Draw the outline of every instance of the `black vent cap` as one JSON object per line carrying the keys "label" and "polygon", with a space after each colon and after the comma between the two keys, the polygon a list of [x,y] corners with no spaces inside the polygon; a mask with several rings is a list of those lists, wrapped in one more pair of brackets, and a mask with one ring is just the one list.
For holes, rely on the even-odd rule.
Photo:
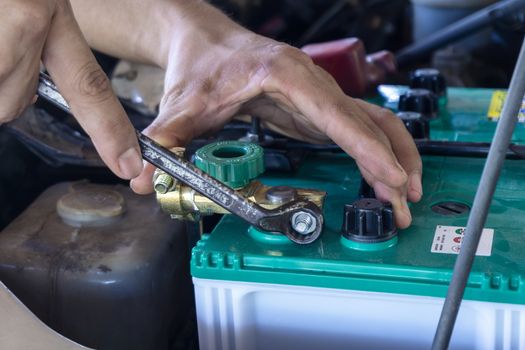
{"label": "black vent cap", "polygon": [[344,217],[342,233],[345,238],[355,241],[365,243],[379,243],[391,239],[397,235],[397,231],[394,220],[392,208],[390,204],[385,203],[373,198],[362,198],[351,204],[344,205]]}

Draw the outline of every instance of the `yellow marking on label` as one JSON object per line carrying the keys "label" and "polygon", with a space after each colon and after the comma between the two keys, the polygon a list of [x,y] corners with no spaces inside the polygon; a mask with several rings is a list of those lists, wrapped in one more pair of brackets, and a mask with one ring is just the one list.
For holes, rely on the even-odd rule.
{"label": "yellow marking on label", "polygon": [[[496,90],[493,94],[491,100],[488,111],[487,115],[489,119],[495,122],[499,120],[504,104],[507,94],[506,90]],[[518,117],[520,123],[525,123],[525,98],[524,96]]]}

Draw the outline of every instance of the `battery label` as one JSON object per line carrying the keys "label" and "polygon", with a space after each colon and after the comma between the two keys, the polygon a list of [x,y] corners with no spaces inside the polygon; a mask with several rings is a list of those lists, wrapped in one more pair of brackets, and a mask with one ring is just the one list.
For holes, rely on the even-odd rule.
{"label": "battery label", "polygon": [[[465,227],[445,226],[437,225],[431,249],[431,253],[458,254],[459,252],[465,231]],[[494,229],[484,228],[482,232],[476,255],[481,256],[491,256],[492,248]]]}
{"label": "battery label", "polygon": [[[487,114],[489,119],[493,121],[498,121],[500,117],[503,107],[505,99],[507,95],[507,92],[503,90],[496,90],[493,94],[490,102],[489,109]],[[524,96],[518,117],[520,123],[525,123],[525,98]]]}

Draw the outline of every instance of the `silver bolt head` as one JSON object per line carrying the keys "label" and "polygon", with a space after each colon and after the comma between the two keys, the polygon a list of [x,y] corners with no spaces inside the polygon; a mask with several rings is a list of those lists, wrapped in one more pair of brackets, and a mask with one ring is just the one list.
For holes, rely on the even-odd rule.
{"label": "silver bolt head", "polygon": [[316,230],[317,226],[317,222],[315,217],[311,213],[303,211],[300,211],[292,215],[291,221],[292,227],[296,232],[303,235],[307,235],[312,233]]}
{"label": "silver bolt head", "polygon": [[266,195],[266,199],[268,199],[271,203],[276,204],[281,204],[289,202],[297,198],[297,190],[291,187],[287,186],[274,186],[267,191]]}

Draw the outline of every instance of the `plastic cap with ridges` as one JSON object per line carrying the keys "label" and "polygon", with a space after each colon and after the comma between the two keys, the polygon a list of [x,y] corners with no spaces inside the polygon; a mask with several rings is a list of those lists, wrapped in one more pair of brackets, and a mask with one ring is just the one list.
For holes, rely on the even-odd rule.
{"label": "plastic cap with ridges", "polygon": [[429,90],[423,89],[409,89],[399,97],[398,110],[402,112],[408,111],[420,113],[424,118],[432,119],[437,118],[439,109],[438,100],[437,96]]}
{"label": "plastic cap with ridges", "polygon": [[410,74],[410,88],[420,88],[429,90],[439,97],[446,96],[446,83],[444,78],[442,74],[437,69],[431,68],[424,68],[422,69],[418,69],[414,71]]}
{"label": "plastic cap with ridges", "polygon": [[199,149],[195,155],[195,165],[202,170],[223,183],[233,188],[238,189],[244,187],[252,180],[264,172],[264,156],[262,147],[255,144],[236,141],[219,141],[205,146]]}
{"label": "plastic cap with ridges", "polygon": [[374,198],[362,198],[350,204],[345,205],[344,212],[344,220],[342,229],[342,233],[345,238],[355,241],[365,243],[376,243],[383,242],[397,236],[397,231],[394,220],[392,208],[390,204],[385,204]]}
{"label": "plastic cap with ridges", "polygon": [[395,115],[403,122],[408,131],[414,139],[424,139],[429,138],[430,131],[429,122],[427,119],[423,118],[421,114],[416,112],[412,112],[406,111],[408,112],[399,112]]}

